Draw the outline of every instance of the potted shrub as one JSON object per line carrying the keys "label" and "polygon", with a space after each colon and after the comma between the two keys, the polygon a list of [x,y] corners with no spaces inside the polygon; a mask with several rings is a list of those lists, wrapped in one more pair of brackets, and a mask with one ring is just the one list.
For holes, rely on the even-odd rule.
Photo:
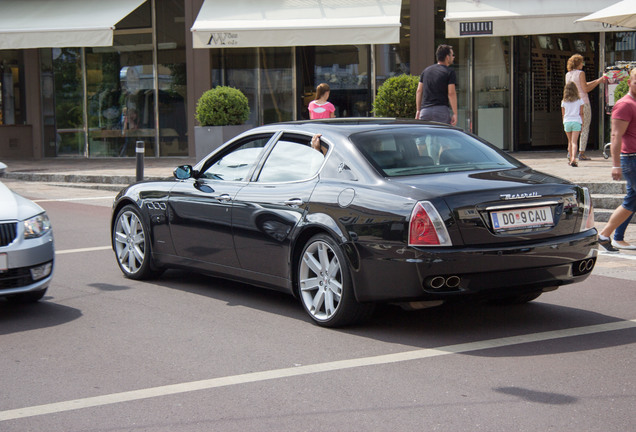
{"label": "potted shrub", "polygon": [[416,93],[419,80],[418,76],[406,75],[399,75],[388,79],[379,87],[375,101],[373,105],[373,111],[375,116],[384,117],[408,118],[412,119],[415,118],[416,106]]}
{"label": "potted shrub", "polygon": [[247,97],[238,89],[226,86],[219,86],[203,93],[197,103],[195,117],[200,126],[195,126],[195,142],[196,158],[200,159],[227,141],[251,127],[245,124],[251,114]]}

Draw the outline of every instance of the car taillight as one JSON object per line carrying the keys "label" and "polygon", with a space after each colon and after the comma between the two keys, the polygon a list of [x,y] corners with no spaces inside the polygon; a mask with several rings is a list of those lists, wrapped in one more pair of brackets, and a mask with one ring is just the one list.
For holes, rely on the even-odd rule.
{"label": "car taillight", "polygon": [[583,189],[584,193],[584,199],[583,206],[584,210],[581,224],[580,231],[585,231],[594,228],[595,224],[594,217],[594,212],[593,205],[589,191],[589,189],[584,187]]}
{"label": "car taillight", "polygon": [[429,201],[423,201],[417,203],[412,211],[409,226],[409,246],[451,246],[452,244],[444,223],[436,209]]}

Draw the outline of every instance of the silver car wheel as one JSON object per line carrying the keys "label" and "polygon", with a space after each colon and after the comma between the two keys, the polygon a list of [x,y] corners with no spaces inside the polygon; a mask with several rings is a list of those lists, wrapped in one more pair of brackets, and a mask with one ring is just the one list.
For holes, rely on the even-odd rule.
{"label": "silver car wheel", "polygon": [[116,255],[119,263],[123,270],[130,274],[134,274],[138,272],[144,263],[146,248],[144,227],[137,214],[131,211],[126,211],[121,213],[117,221],[115,229],[114,238]]}
{"label": "silver car wheel", "polygon": [[341,264],[334,250],[325,241],[316,241],[308,246],[305,250],[300,267],[299,276],[301,298],[307,310],[313,318],[319,321],[329,320],[337,311],[342,298],[343,288],[343,277]]}

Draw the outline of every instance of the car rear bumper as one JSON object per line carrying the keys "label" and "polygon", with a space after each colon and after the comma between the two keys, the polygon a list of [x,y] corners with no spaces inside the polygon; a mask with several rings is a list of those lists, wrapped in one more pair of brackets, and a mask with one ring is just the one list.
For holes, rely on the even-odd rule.
{"label": "car rear bumper", "polygon": [[588,231],[569,236],[531,244],[475,249],[441,248],[390,248],[380,251],[376,248],[357,245],[360,252],[360,270],[352,272],[357,297],[359,301],[445,300],[464,297],[498,297],[533,291],[548,290],[564,285],[582,281],[589,276],[596,262],[597,231],[593,229]]}

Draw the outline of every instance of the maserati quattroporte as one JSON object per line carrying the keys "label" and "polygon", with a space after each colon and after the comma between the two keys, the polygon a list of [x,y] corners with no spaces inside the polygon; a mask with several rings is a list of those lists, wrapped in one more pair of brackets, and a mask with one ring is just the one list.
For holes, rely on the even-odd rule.
{"label": "maserati quattroporte", "polygon": [[479,138],[447,125],[389,119],[337,119],[265,125],[251,130],[224,144],[194,166],[177,166],[172,180],[139,182],[121,191],[114,202],[112,221],[112,243],[117,262],[126,277],[137,279],[156,277],[166,268],[188,269],[282,291],[297,296],[311,319],[322,326],[341,326],[368,318],[377,302],[403,303],[416,307],[457,300],[490,300],[505,304],[529,302],[545,292],[586,279],[595,265],[597,236],[588,190],[567,181],[536,171]]}

